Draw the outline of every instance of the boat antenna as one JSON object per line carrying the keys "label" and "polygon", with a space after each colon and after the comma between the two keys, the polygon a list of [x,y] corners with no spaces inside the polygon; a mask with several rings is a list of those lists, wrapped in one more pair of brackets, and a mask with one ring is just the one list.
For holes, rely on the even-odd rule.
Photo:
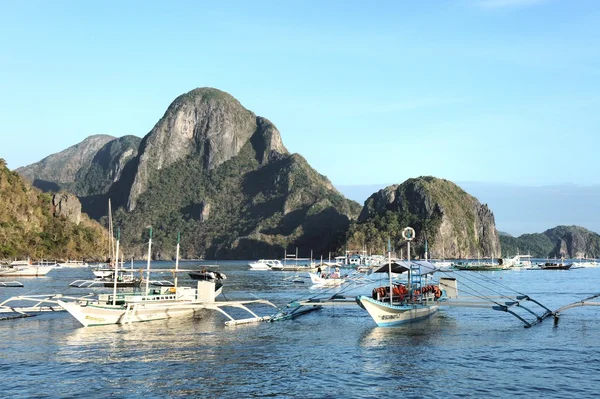
{"label": "boat antenna", "polygon": [[108,226],[109,244],[108,242],[109,248],[109,258],[113,259],[114,261],[115,257],[114,235],[112,216],[111,200],[109,197],[108,202]]}
{"label": "boat antenna", "polygon": [[392,295],[393,297],[393,286],[392,277],[391,256],[391,243],[389,235],[388,237],[388,273],[389,277],[390,295],[390,305],[392,304],[393,300]]}
{"label": "boat antenna", "polygon": [[152,226],[149,226],[149,233],[148,252],[147,265],[146,286],[146,295],[149,291],[150,273],[151,255],[152,235]]}

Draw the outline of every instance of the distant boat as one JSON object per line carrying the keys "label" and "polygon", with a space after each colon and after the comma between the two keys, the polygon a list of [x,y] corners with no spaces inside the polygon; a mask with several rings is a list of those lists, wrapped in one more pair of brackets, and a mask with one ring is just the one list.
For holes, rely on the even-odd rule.
{"label": "distant boat", "polygon": [[[271,270],[282,271],[307,271],[307,272],[316,270],[319,266],[313,260],[311,251],[311,258],[298,258],[298,250],[296,247],[296,254],[287,254],[287,250],[284,255],[283,263],[279,262],[278,264],[271,265]],[[300,262],[309,262],[307,263],[298,263]]]}
{"label": "distant boat", "polygon": [[568,264],[560,263],[556,263],[546,262],[546,263],[538,265],[540,269],[545,270],[569,270],[573,265],[572,263]]}
{"label": "distant boat", "polygon": [[58,266],[65,268],[76,268],[89,267],[89,265],[87,262],[76,260],[67,260],[66,262],[62,262],[58,263]]}
{"label": "distant boat", "polygon": [[19,260],[11,262],[8,266],[2,267],[0,269],[0,277],[39,277],[44,276],[57,267],[56,262],[46,262],[42,261],[37,263],[33,263],[29,260]]}
{"label": "distant boat", "polygon": [[454,268],[459,270],[468,271],[496,271],[505,270],[505,267],[501,265],[492,263],[471,263],[473,264],[465,263],[459,263],[454,264]]}
{"label": "distant boat", "polygon": [[251,262],[247,265],[249,265],[251,270],[271,270],[273,266],[277,267],[278,266],[283,266],[279,260],[273,259],[258,259],[260,260],[253,262]]}
{"label": "distant boat", "polygon": [[104,266],[100,266],[92,270],[92,272],[96,278],[109,278],[113,276],[114,274],[114,268],[112,268]]}
{"label": "distant boat", "polygon": [[596,267],[600,267],[600,262],[595,259],[588,259],[586,258],[582,257],[577,259],[579,260],[573,264],[579,267],[583,267],[587,268]]}
{"label": "distant boat", "polygon": [[226,275],[222,273],[205,269],[202,269],[204,270],[190,272],[188,273],[190,277],[194,280],[215,281],[222,280],[226,279]]}
{"label": "distant boat", "polygon": [[324,286],[337,286],[342,284],[347,280],[341,276],[329,277],[324,277],[316,273],[309,273],[310,278],[313,285]]}

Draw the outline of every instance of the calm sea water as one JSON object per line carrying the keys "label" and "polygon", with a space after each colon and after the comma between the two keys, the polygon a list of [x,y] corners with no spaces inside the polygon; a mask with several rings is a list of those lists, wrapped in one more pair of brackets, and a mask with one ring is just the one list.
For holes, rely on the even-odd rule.
{"label": "calm sea water", "polygon": [[[356,306],[323,309],[291,321],[225,327],[224,316],[204,310],[197,317],[119,326],[83,328],[69,315],[63,312],[0,322],[0,370],[2,397],[52,398],[157,397],[216,397],[337,398],[428,397],[597,397],[600,384],[600,308],[577,308],[564,313],[556,326],[550,318],[529,330],[509,314],[485,309],[446,308],[427,321],[403,327],[377,328],[365,311]],[[600,291],[600,272],[600,268],[563,271],[507,271],[486,273],[490,279],[529,294],[554,309]],[[225,296],[230,299],[250,299],[252,294],[283,306],[290,300],[308,297],[310,284],[293,284],[283,280],[291,274],[247,270],[246,262],[219,262],[219,270],[227,275]],[[17,294],[83,293],[93,291],[69,288],[68,283],[76,279],[93,277],[88,269],[59,269],[44,278],[18,279],[25,284],[25,288],[0,288],[0,300]]]}

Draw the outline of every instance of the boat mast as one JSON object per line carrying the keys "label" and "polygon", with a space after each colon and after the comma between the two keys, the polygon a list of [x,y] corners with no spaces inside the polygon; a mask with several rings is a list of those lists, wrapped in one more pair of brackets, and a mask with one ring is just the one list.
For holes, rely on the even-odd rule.
{"label": "boat mast", "polygon": [[152,228],[150,225],[149,230],[149,235],[148,252],[147,265],[146,286],[146,294],[149,292],[150,272],[151,255],[152,235]]}
{"label": "boat mast", "polygon": [[180,232],[178,232],[177,240],[176,253],[175,273],[174,284],[175,288],[177,288],[178,284],[178,270],[179,262],[180,242]]}
{"label": "boat mast", "polygon": [[411,299],[413,299],[412,279],[410,264],[410,240],[407,240],[407,261],[409,266],[408,277],[408,283],[409,287],[408,288],[410,295]]}
{"label": "boat mast", "polygon": [[113,296],[113,306],[117,305],[116,304],[117,285],[118,275],[118,269],[119,265],[118,256],[119,250],[120,232],[120,228],[118,228],[117,231],[116,249],[115,254],[117,256],[115,265],[114,270],[114,275]]}
{"label": "boat mast", "polygon": [[407,227],[402,230],[402,236],[407,242],[407,262],[409,266],[408,271],[408,288],[411,300],[413,300],[413,295],[412,268],[410,260],[410,241],[414,239],[415,235],[414,229],[410,227]]}
{"label": "boat mast", "polygon": [[390,298],[390,305],[392,304],[393,300],[393,286],[392,277],[391,256],[391,244],[389,236],[388,238],[388,272],[389,276]]}
{"label": "boat mast", "polygon": [[[115,253],[114,238],[113,225],[112,218],[111,201],[109,197],[108,204],[108,223],[109,245],[109,258],[113,260],[115,259]],[[118,262],[118,259],[115,261]]]}

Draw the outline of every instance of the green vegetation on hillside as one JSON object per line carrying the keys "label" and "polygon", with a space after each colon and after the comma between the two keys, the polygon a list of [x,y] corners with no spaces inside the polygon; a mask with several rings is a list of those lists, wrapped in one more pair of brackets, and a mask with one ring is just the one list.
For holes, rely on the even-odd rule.
{"label": "green vegetation on hillside", "polygon": [[[141,141],[139,137],[129,135],[118,138],[111,141],[106,144],[97,152],[88,168],[83,168],[78,171],[75,178],[75,182],[66,189],[79,196],[85,196],[105,194],[110,188],[114,181],[114,174],[116,169],[124,167],[125,163],[136,155]],[[127,156],[123,155],[127,152],[131,153]]]}
{"label": "green vegetation on hillside", "polygon": [[44,193],[34,188],[19,175],[8,169],[4,160],[0,158],[0,203],[4,204],[0,208],[0,259],[6,259],[30,257],[34,259],[93,259],[100,259],[105,256],[106,248],[106,238],[105,233],[99,224],[90,220],[83,214],[81,223],[77,225],[62,217],[54,217],[52,211],[52,194]]}
{"label": "green vegetation on hillside", "polygon": [[[136,254],[143,255],[146,225],[154,225],[156,234],[153,240],[159,257],[173,257],[177,233],[182,232],[182,256],[190,258],[202,257],[213,258],[254,258],[267,256],[282,257],[285,250],[299,247],[303,250],[325,255],[341,243],[349,222],[338,210],[344,210],[349,214],[358,214],[359,205],[346,200],[341,194],[327,188],[325,178],[312,170],[303,158],[297,155],[285,156],[261,167],[249,141],[235,157],[212,170],[205,170],[200,156],[192,155],[166,168],[151,172],[148,188],[139,198],[136,209],[130,214],[121,209],[114,215],[116,220],[122,227],[123,237]],[[205,210],[206,218],[201,215]]]}
{"label": "green vegetation on hillside", "polygon": [[530,254],[535,257],[543,258],[566,257],[577,258],[575,257],[600,258],[600,235],[579,226],[558,226],[542,233],[524,234],[518,237],[508,237],[504,236],[500,237],[502,243],[503,253],[506,256],[515,255],[517,251],[521,254]]}
{"label": "green vegetation on hillside", "polygon": [[[358,222],[352,223],[346,238],[346,248],[357,250],[364,248],[379,252],[386,247],[388,238],[394,248],[403,243],[401,232],[407,225],[415,229],[416,239],[413,243],[411,256],[422,256],[425,251],[425,238],[427,240],[430,253],[435,246],[440,257],[442,244],[453,251],[446,251],[446,256],[453,256],[461,257],[476,254],[479,249],[483,254],[489,247],[495,247],[495,237],[485,237],[484,233],[488,228],[494,230],[493,217],[486,207],[479,204],[477,200],[450,181],[429,176],[409,179],[400,185],[390,186],[372,195],[366,202]],[[442,232],[441,227],[443,220],[447,221],[446,228]]]}
{"label": "green vegetation on hillside", "polygon": [[500,239],[502,247],[503,256],[508,257],[516,255],[517,253],[522,254],[531,254],[533,257],[544,258],[549,256],[554,246],[552,242],[546,235],[538,233],[531,234],[524,234],[518,237],[500,235]]}

